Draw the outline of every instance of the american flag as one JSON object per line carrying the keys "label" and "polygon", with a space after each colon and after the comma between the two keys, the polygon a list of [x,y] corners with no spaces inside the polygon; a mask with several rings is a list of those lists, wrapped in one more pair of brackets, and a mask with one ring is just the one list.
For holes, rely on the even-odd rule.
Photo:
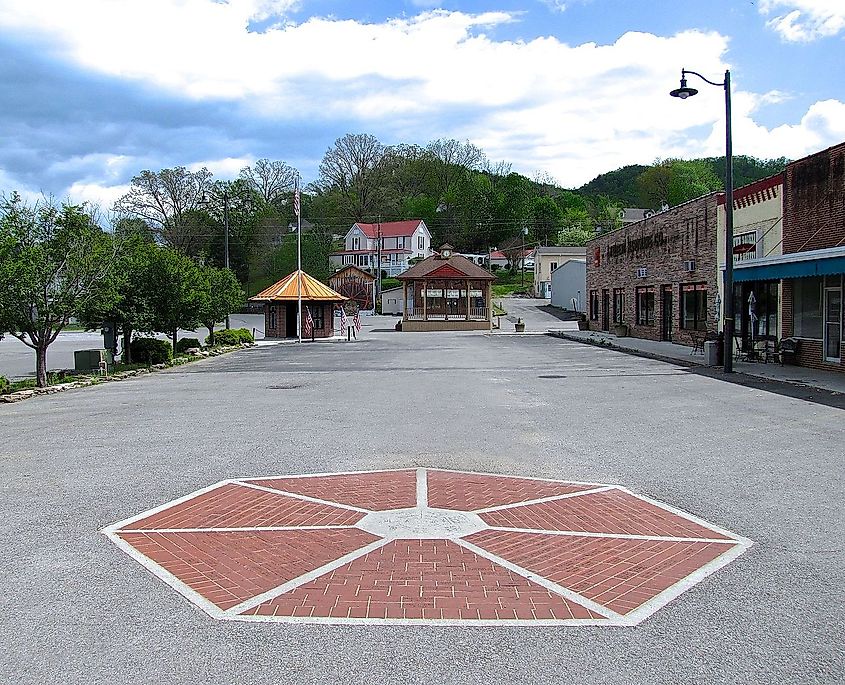
{"label": "american flag", "polygon": [[300,200],[300,191],[298,183],[295,188],[294,195],[294,211],[296,216],[299,217],[301,209]]}
{"label": "american flag", "polygon": [[353,320],[353,323],[355,327],[356,331],[360,331],[361,329],[360,310],[355,313]]}
{"label": "american flag", "polygon": [[305,312],[303,326],[303,334],[307,337],[312,337],[314,330],[314,326],[313,321],[309,307],[305,307]]}
{"label": "american flag", "polygon": [[344,306],[341,306],[340,311],[340,326],[341,330],[345,329],[348,324]]}

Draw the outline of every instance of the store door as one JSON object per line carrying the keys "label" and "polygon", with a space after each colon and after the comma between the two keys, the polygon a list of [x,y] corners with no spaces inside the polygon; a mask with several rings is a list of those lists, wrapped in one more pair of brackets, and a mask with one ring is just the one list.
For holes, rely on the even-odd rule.
{"label": "store door", "polygon": [[824,309],[825,315],[824,340],[825,361],[839,362],[841,354],[842,308],[842,290],[838,288],[825,288],[824,295]]}
{"label": "store door", "polygon": [[673,306],[673,295],[671,286],[664,286],[662,292],[662,320],[661,339],[664,341],[672,341]]}
{"label": "store door", "polygon": [[609,291],[606,289],[602,291],[602,330],[607,331],[609,330],[609,320],[610,300],[610,296]]}

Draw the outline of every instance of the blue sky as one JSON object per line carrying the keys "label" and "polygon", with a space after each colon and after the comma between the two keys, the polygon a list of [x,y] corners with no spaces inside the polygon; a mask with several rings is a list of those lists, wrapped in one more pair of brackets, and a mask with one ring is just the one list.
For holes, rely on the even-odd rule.
{"label": "blue sky", "polygon": [[703,2],[648,0],[410,0],[355,2],[313,0],[0,0],[0,191],[95,201],[107,210],[141,169],[208,166],[218,178],[230,178],[257,158],[281,159],[299,168],[306,182],[315,180],[321,156],[336,138],[348,132],[370,132],[385,144],[426,142],[441,137],[471,140],[494,162],[504,159],[525,175],[547,174],[571,188],[619,166],[669,157],[715,156],[724,153],[723,91],[700,83],[701,96],[684,102],[668,97],[683,65],[720,81],[726,67],[732,71],[735,154],[796,158],[845,140],[845,80],[841,68],[845,34],[845,0],[710,0]]}

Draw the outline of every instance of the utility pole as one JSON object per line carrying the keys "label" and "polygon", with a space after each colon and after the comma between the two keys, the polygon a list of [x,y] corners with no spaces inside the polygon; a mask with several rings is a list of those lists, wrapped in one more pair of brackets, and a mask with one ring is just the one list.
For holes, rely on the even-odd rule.
{"label": "utility pole", "polygon": [[524,279],[525,267],[524,263],[525,259],[525,236],[528,231],[528,227],[523,227],[521,231],[522,242],[521,251],[520,261],[521,275],[521,287],[524,287]]}
{"label": "utility pole", "polygon": [[374,302],[374,308],[381,294],[382,288],[382,271],[381,267],[382,259],[381,217],[379,213],[377,220],[377,289],[376,298]]}
{"label": "utility pole", "polygon": [[[225,267],[228,271],[230,268],[229,245],[229,213],[228,208],[229,198],[228,189],[223,192],[224,216],[224,259]],[[230,315],[227,313],[225,321],[225,326],[227,330],[230,329]]]}

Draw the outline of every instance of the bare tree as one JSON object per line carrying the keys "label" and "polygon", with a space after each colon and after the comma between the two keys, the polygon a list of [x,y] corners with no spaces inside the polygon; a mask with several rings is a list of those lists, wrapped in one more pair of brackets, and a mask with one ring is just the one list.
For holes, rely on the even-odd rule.
{"label": "bare tree", "polygon": [[163,169],[158,173],[146,169],[132,179],[130,191],[115,203],[114,210],[119,214],[142,219],[147,223],[158,240],[163,243],[190,254],[198,238],[192,215],[196,210],[201,209],[205,193],[208,189],[212,175],[205,167],[193,173],[179,166],[171,169]]}
{"label": "bare tree", "polygon": [[338,189],[346,199],[350,213],[357,221],[375,213],[381,188],[381,174],[385,148],[375,137],[369,134],[347,134],[335,141],[334,145],[327,150],[319,167],[320,178],[324,187]]}
{"label": "bare tree", "polygon": [[262,199],[266,204],[273,205],[281,204],[281,200],[286,199],[286,195],[294,190],[297,177],[299,173],[295,168],[282,161],[271,160],[264,158],[255,161],[254,167],[248,166],[242,169],[239,175]]}
{"label": "bare tree", "polygon": [[474,170],[483,166],[487,160],[482,150],[468,141],[463,143],[453,139],[439,139],[428,143],[427,150],[437,161],[438,189],[441,195],[446,194],[452,187],[455,181],[468,170]]}

